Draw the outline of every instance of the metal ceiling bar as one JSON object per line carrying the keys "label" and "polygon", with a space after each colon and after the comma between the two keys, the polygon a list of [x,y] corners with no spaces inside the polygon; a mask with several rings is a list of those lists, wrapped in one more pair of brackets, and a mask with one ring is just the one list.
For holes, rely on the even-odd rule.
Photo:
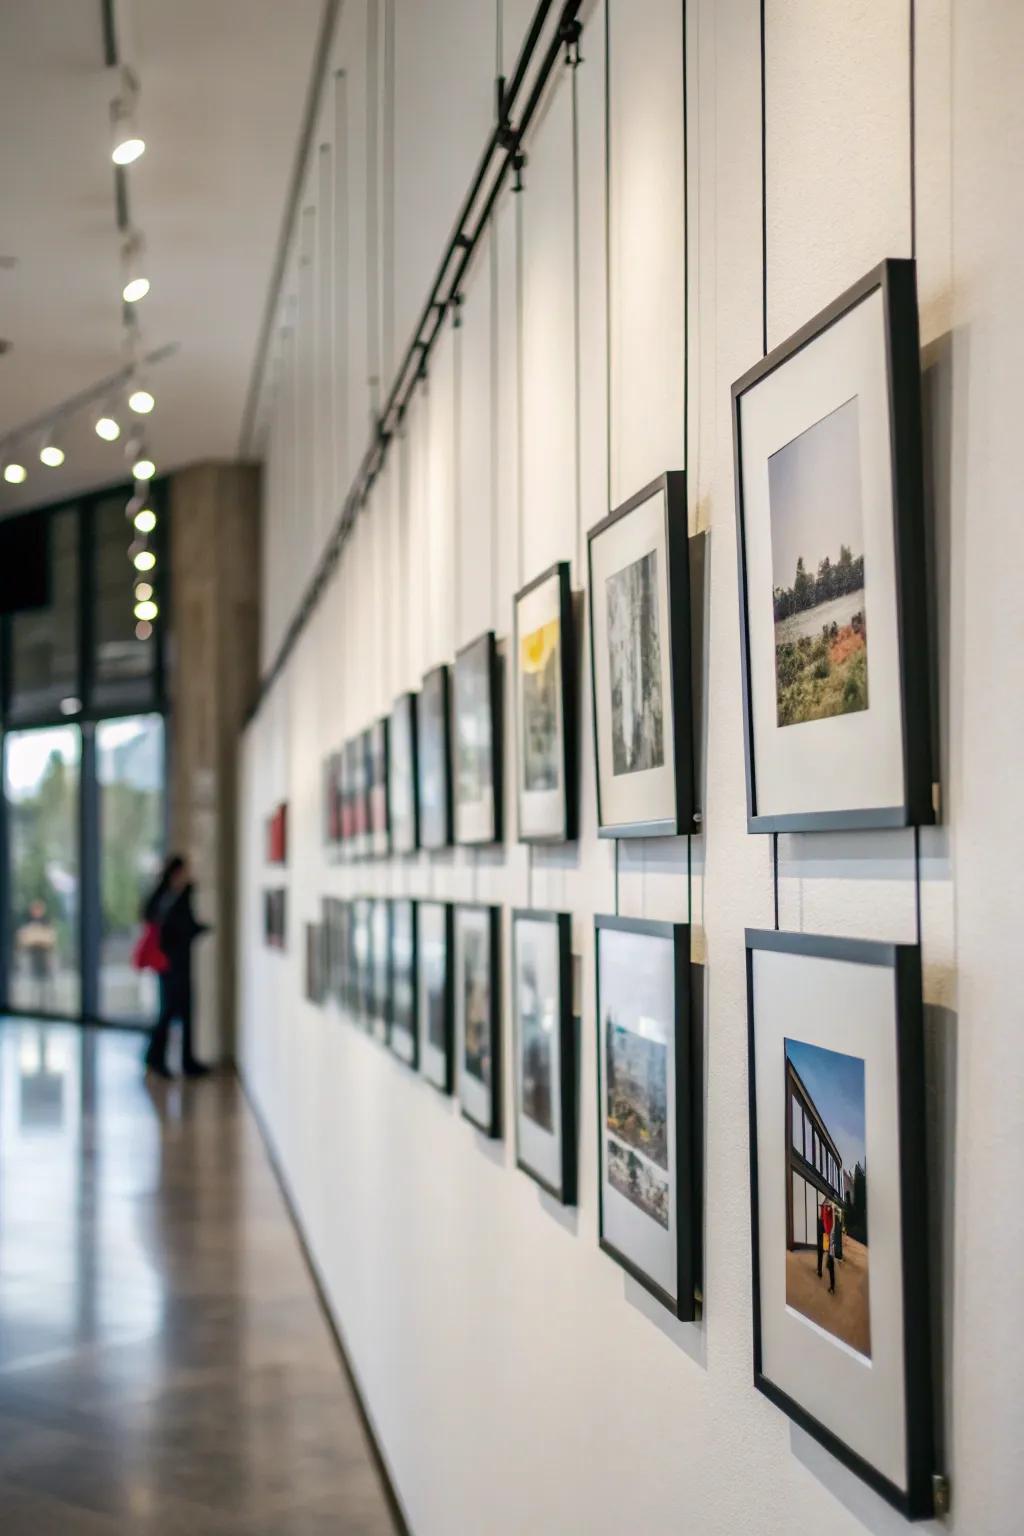
{"label": "metal ceiling bar", "polygon": [[[445,316],[491,214],[509,171],[520,158],[522,140],[541,100],[548,79],[562,49],[580,33],[579,15],[585,0],[564,0],[552,36],[543,55],[518,123],[512,123],[513,109],[536,53],[554,0],[539,1],[509,85],[498,79],[497,121],[489,136],[416,327],[379,417],[377,427],[339,512],[335,528],[283,636],[271,666],[263,676],[249,718],[255,714],[280,673],[319,600],[357,516],[383,466],[393,436],[418,382],[426,376],[427,363]],[[489,173],[494,177],[472,229],[468,226]],[[455,259],[454,277],[445,290],[445,280]],[[277,307],[277,291],[272,287],[272,311]],[[257,385],[252,398],[254,416]]]}
{"label": "metal ceiling bar", "polygon": [[[57,419],[71,416],[90,404],[102,399],[127,383],[134,371],[134,366],[129,364],[106,376],[96,383],[50,407],[44,412],[0,437],[0,452],[13,443],[51,426]],[[163,345],[143,356],[139,361],[139,365],[146,368],[156,366],[178,351],[179,344],[175,342]]]}

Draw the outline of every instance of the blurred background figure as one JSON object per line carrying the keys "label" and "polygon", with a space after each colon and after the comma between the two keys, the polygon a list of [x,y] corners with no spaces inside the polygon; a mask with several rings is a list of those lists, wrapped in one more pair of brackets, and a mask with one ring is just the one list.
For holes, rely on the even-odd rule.
{"label": "blurred background figure", "polygon": [[17,949],[31,989],[32,1006],[43,1012],[54,1012],[54,977],[57,936],[56,928],[49,918],[46,903],[39,898],[30,902],[27,921],[19,928],[16,938]]}
{"label": "blurred background figure", "polygon": [[142,922],[156,926],[161,950],[168,965],[159,975],[160,1011],[145,1057],[145,1068],[164,1078],[171,1076],[167,1062],[167,1048],[171,1024],[177,1021],[181,1024],[181,1057],[183,1074],[193,1077],[205,1075],[210,1069],[197,1060],[193,1052],[192,948],[195,940],[210,928],[196,919],[193,908],[194,887],[188,862],[181,856],[175,855],[168,859],[157,884],[142,910]]}

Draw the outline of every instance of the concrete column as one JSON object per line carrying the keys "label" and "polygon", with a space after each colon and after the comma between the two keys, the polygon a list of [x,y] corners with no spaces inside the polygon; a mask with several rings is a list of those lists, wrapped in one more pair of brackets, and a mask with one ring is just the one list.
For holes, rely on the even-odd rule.
{"label": "concrete column", "polygon": [[211,463],[192,466],[173,475],[170,484],[172,643],[168,672],[171,698],[170,847],[191,857],[197,883],[197,910],[200,918],[213,924],[215,932],[198,942],[195,956],[196,1052],[212,1063],[233,1056],[235,1016],[236,833],[237,751],[240,730],[258,684],[259,630],[259,469],[254,465]]}

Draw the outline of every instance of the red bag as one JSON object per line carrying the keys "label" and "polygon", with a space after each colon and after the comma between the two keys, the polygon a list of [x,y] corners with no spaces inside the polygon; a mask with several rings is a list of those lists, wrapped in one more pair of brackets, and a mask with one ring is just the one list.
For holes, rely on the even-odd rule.
{"label": "red bag", "polygon": [[160,945],[159,925],[154,922],[145,922],[132,954],[132,963],[135,969],[142,971],[149,970],[162,974],[168,970],[169,962]]}

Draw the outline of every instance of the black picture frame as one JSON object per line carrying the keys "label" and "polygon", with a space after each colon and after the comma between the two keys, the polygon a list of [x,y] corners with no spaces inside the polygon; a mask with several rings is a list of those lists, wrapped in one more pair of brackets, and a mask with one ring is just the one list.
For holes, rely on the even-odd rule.
{"label": "black picture frame", "polygon": [[372,858],[386,858],[391,852],[389,761],[389,716],[382,716],[376,720],[366,733],[368,747],[367,768],[367,827],[368,855]]}
{"label": "black picture frame", "polygon": [[306,922],[305,927],[305,1000],[320,1005],[324,1000],[325,993],[324,980],[324,958],[326,932],[321,924]]}
{"label": "black picture frame", "polygon": [[[595,919],[598,1177],[599,1215],[599,1247],[678,1319],[691,1322],[699,1316],[702,1261],[702,1058],[697,1038],[699,1015],[693,1004],[689,924],[598,914]],[[617,932],[654,937],[670,942],[673,949],[674,1020],[674,1059],[676,1200],[676,1297],[672,1295],[605,1235],[603,1142],[606,1128],[600,976],[601,933]]]}
{"label": "black picture frame", "polygon": [[[933,1477],[936,1473],[929,1266],[920,1260],[921,1234],[928,1231],[924,1036],[920,947],[770,930],[746,930],[752,1284],[753,1288],[753,1385],[807,1433],[910,1520],[926,1518],[934,1513]],[[753,956],[758,950],[888,967],[894,974],[901,1235],[907,1490],[900,1489],[764,1373],[762,1344],[755,998]]]}
{"label": "black picture frame", "polygon": [[[397,897],[391,899],[391,964],[390,987],[391,1007],[388,1043],[396,1058],[415,1072],[419,1068],[418,919],[419,902],[412,897]],[[399,994],[398,949],[396,938],[399,916],[408,913],[411,950],[408,969],[409,1013],[408,1025],[399,1022]],[[402,1035],[407,1035],[409,1044],[408,1055],[399,1045]]]}
{"label": "black picture frame", "polygon": [[[417,752],[417,811],[420,847],[428,851],[439,851],[452,845],[452,786],[450,696],[450,668],[445,662],[423,674],[417,708],[418,747]],[[426,777],[435,745],[438,750],[438,767],[442,780],[439,796],[440,804],[436,809],[426,804]],[[432,708],[435,712],[442,740],[436,744],[428,738]]]}
{"label": "black picture frame", "polygon": [[[486,846],[501,842],[503,833],[503,741],[501,699],[501,684],[495,631],[488,630],[457,650],[452,677],[450,681],[452,704],[452,737],[450,747],[452,815],[452,839],[457,846]],[[491,771],[489,788],[491,792],[491,815],[486,826],[477,834],[469,835],[460,830],[459,765],[458,672],[477,658],[481,661],[489,692],[486,710],[489,719]]]}
{"label": "black picture frame", "polygon": [[[406,691],[397,697],[392,707],[389,738],[388,773],[389,801],[389,817],[391,829],[391,850],[394,855],[403,856],[415,853],[420,845],[419,827],[418,760],[417,694],[412,691]],[[395,817],[394,775],[396,771],[397,719],[401,714],[406,716],[406,733],[409,744],[408,781],[410,788],[410,824],[408,833]]]}
{"label": "black picture frame", "polygon": [[349,1004],[352,1021],[367,1032],[370,1028],[373,1015],[373,952],[372,897],[359,896],[353,899],[351,906],[351,963],[352,985]]}
{"label": "black picture frame", "polygon": [[[663,472],[588,531],[588,596],[592,715],[593,725],[599,836],[608,838],[670,836],[693,833],[697,814],[693,709],[693,596],[691,585],[686,480],[685,471]],[[593,554],[596,541],[660,492],[664,494],[669,635],[668,639],[674,776],[673,812],[670,816],[610,823],[605,821],[601,789],[602,767],[595,658],[596,647]]]}
{"label": "black picture frame", "polygon": [[[417,901],[417,939],[416,968],[418,1068],[428,1083],[443,1095],[450,1096],[454,1092],[455,1076],[454,1006],[454,907],[452,903],[432,898],[422,898]],[[440,1073],[433,1072],[430,1041],[425,1042],[423,1011],[428,1007],[429,989],[424,972],[427,955],[425,936],[428,918],[431,912],[441,912],[444,937],[444,977],[442,993],[442,1025],[443,1043],[440,1049],[442,1060]]]}
{"label": "black picture frame", "polygon": [[[513,631],[514,655],[513,673],[515,696],[513,702],[517,724],[516,752],[517,838],[522,843],[538,845],[575,841],[578,835],[579,766],[577,664],[577,642],[569,561],[562,560],[554,563],[521,588],[514,596]],[[523,833],[523,817],[522,741],[519,723],[520,631],[519,615],[522,603],[531,593],[553,579],[558,580],[559,640],[559,684],[561,692],[563,813],[561,827],[556,833]]]}
{"label": "black picture frame", "polygon": [[368,1029],[373,1038],[383,1045],[390,1045],[392,993],[392,906],[389,898],[377,895],[369,898],[369,973],[366,996]]}
{"label": "black picture frame", "polygon": [[[573,1207],[577,1200],[578,1161],[576,1020],[573,1007],[572,928],[571,914],[559,911],[518,908],[512,911],[512,1025],[514,1060],[516,1151],[516,1165],[558,1202]],[[527,921],[553,925],[557,936],[559,994],[556,1026],[559,1046],[559,1081],[554,1085],[559,1101],[561,1136],[559,1181],[555,1184],[546,1178],[524,1157],[519,1134],[521,1050],[520,1017],[516,987],[518,976],[518,932],[520,924]]]}
{"label": "black picture frame", "polygon": [[462,1095],[467,1074],[464,1059],[458,1061],[459,1100],[461,1115],[489,1139],[500,1139],[502,1134],[501,1113],[503,1086],[501,1050],[501,910],[499,906],[478,902],[459,902],[454,904],[453,958],[455,996],[454,1000],[456,1049],[465,1050],[464,1030],[459,1030],[459,991],[463,981],[458,969],[459,942],[458,935],[460,913],[485,913],[489,950],[489,987],[488,1044],[491,1069],[490,1082],[487,1086],[487,1113],[482,1116],[474,1115]]}
{"label": "black picture frame", "polygon": [[[751,368],[732,385],[734,460],[748,832],[861,830],[931,824],[935,818],[932,796],[932,746],[921,413],[920,343],[914,260],[891,258],[880,263]],[[758,809],[753,721],[747,543],[742,466],[742,400],[749,391],[815,341],[878,290],[883,299],[892,480],[900,700],[903,746],[903,802],[898,805],[830,811],[763,813]]]}

